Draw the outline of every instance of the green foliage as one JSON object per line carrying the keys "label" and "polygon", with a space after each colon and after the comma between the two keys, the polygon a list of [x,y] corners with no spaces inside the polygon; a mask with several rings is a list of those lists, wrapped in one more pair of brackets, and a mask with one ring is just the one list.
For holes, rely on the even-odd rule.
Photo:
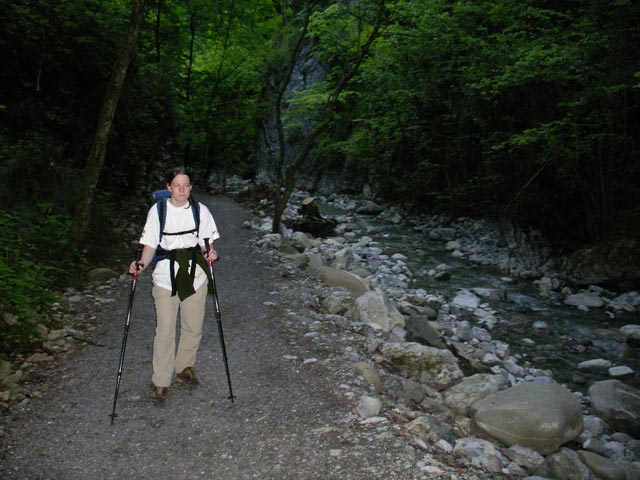
{"label": "green foliage", "polygon": [[52,214],[50,205],[41,204],[35,218],[25,218],[15,213],[0,210],[0,315],[0,354],[9,355],[23,352],[40,339],[41,326],[49,326],[55,319],[53,309],[54,303],[57,299],[55,292],[61,285],[67,282],[68,272],[77,268],[77,260],[70,257],[69,241],[71,234],[71,218]]}
{"label": "green foliage", "polygon": [[429,2],[406,0],[390,3],[391,24],[376,44],[371,58],[363,65],[355,89],[358,93],[350,138],[336,140],[355,176],[372,185],[380,197],[393,201],[400,199],[418,207],[445,208],[457,214],[505,214],[520,222],[546,230],[556,240],[575,244],[604,234],[619,225],[623,210],[638,208],[640,172],[637,161],[640,124],[631,114],[639,103],[636,74],[639,59],[634,43],[640,40],[637,25],[640,9],[634,2],[617,2],[608,6],[596,1],[583,1],[574,9],[558,3],[506,0],[498,2],[481,1]]}

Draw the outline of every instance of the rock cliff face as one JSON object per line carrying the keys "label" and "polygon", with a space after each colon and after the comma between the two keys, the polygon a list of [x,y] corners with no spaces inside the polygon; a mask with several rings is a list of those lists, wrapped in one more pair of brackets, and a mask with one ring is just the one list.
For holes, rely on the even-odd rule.
{"label": "rock cliff face", "polygon": [[[256,170],[258,183],[271,183],[274,179],[271,165],[278,155],[278,139],[273,108],[266,112],[258,127],[256,143]],[[285,94],[285,102],[297,92],[308,90],[315,83],[324,81],[326,73],[323,67],[311,54],[311,46],[307,45],[303,50],[296,64],[290,81]],[[331,169],[331,171],[321,172],[317,167],[313,151],[299,174],[297,185],[301,188],[309,190],[313,185],[322,193],[330,193],[340,190],[345,176],[345,171],[344,167]],[[307,119],[294,120],[302,125],[301,130],[293,134],[285,132],[285,164],[291,163],[299,150],[295,137],[300,139],[314,126]],[[284,105],[283,116],[287,113]],[[284,118],[285,128],[288,122]]]}

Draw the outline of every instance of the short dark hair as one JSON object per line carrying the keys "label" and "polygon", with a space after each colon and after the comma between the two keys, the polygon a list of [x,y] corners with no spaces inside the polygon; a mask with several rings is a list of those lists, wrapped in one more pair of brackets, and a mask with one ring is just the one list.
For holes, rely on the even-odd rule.
{"label": "short dark hair", "polygon": [[182,174],[188,176],[191,183],[193,178],[191,173],[186,167],[182,166],[178,166],[172,168],[167,171],[165,176],[165,180],[167,184],[171,184],[172,180],[178,175]]}

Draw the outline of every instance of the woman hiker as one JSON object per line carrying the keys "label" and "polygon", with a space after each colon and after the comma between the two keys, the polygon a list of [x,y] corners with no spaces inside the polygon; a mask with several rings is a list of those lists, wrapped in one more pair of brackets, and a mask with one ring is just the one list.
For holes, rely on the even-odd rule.
{"label": "woman hiker", "polygon": [[[213,248],[213,243],[219,236],[215,222],[208,208],[191,197],[191,174],[180,166],[169,171],[166,177],[166,188],[171,195],[150,208],[140,240],[143,248],[140,259],[129,264],[129,273],[145,270],[156,257],[157,263],[152,275],[153,281],[152,295],[154,299],[156,312],[156,329],[153,351],[153,397],[160,401],[165,400],[175,372],[177,380],[188,385],[197,385],[198,381],[195,375],[196,358],[202,335],[207,291],[213,287],[207,262],[216,260],[218,256]],[[176,326],[178,314],[180,312],[180,335],[176,352]]]}

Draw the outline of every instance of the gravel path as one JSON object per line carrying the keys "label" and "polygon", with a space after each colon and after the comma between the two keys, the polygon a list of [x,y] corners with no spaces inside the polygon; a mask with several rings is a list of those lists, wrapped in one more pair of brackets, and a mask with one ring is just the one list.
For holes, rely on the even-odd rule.
{"label": "gravel path", "polygon": [[94,334],[104,346],[87,345],[54,361],[40,394],[3,415],[4,446],[0,464],[0,479],[268,479],[392,479],[433,478],[415,467],[419,452],[398,437],[358,422],[352,414],[356,399],[347,397],[344,384],[357,381],[343,349],[349,351],[338,334],[324,336],[335,342],[312,342],[303,335],[308,330],[299,319],[305,307],[298,283],[309,280],[286,275],[273,256],[257,249],[252,241],[254,234],[241,226],[251,215],[228,198],[201,195],[197,198],[211,208],[222,236],[215,244],[221,256],[215,270],[235,400],[234,404],[227,399],[228,392],[211,302],[197,367],[201,385],[193,389],[174,385],[164,406],[158,407],[150,398],[151,357],[154,323],[150,271],[139,276],[115,423],[109,425],[122,333],[131,278],[114,283],[114,302],[96,317]]}

